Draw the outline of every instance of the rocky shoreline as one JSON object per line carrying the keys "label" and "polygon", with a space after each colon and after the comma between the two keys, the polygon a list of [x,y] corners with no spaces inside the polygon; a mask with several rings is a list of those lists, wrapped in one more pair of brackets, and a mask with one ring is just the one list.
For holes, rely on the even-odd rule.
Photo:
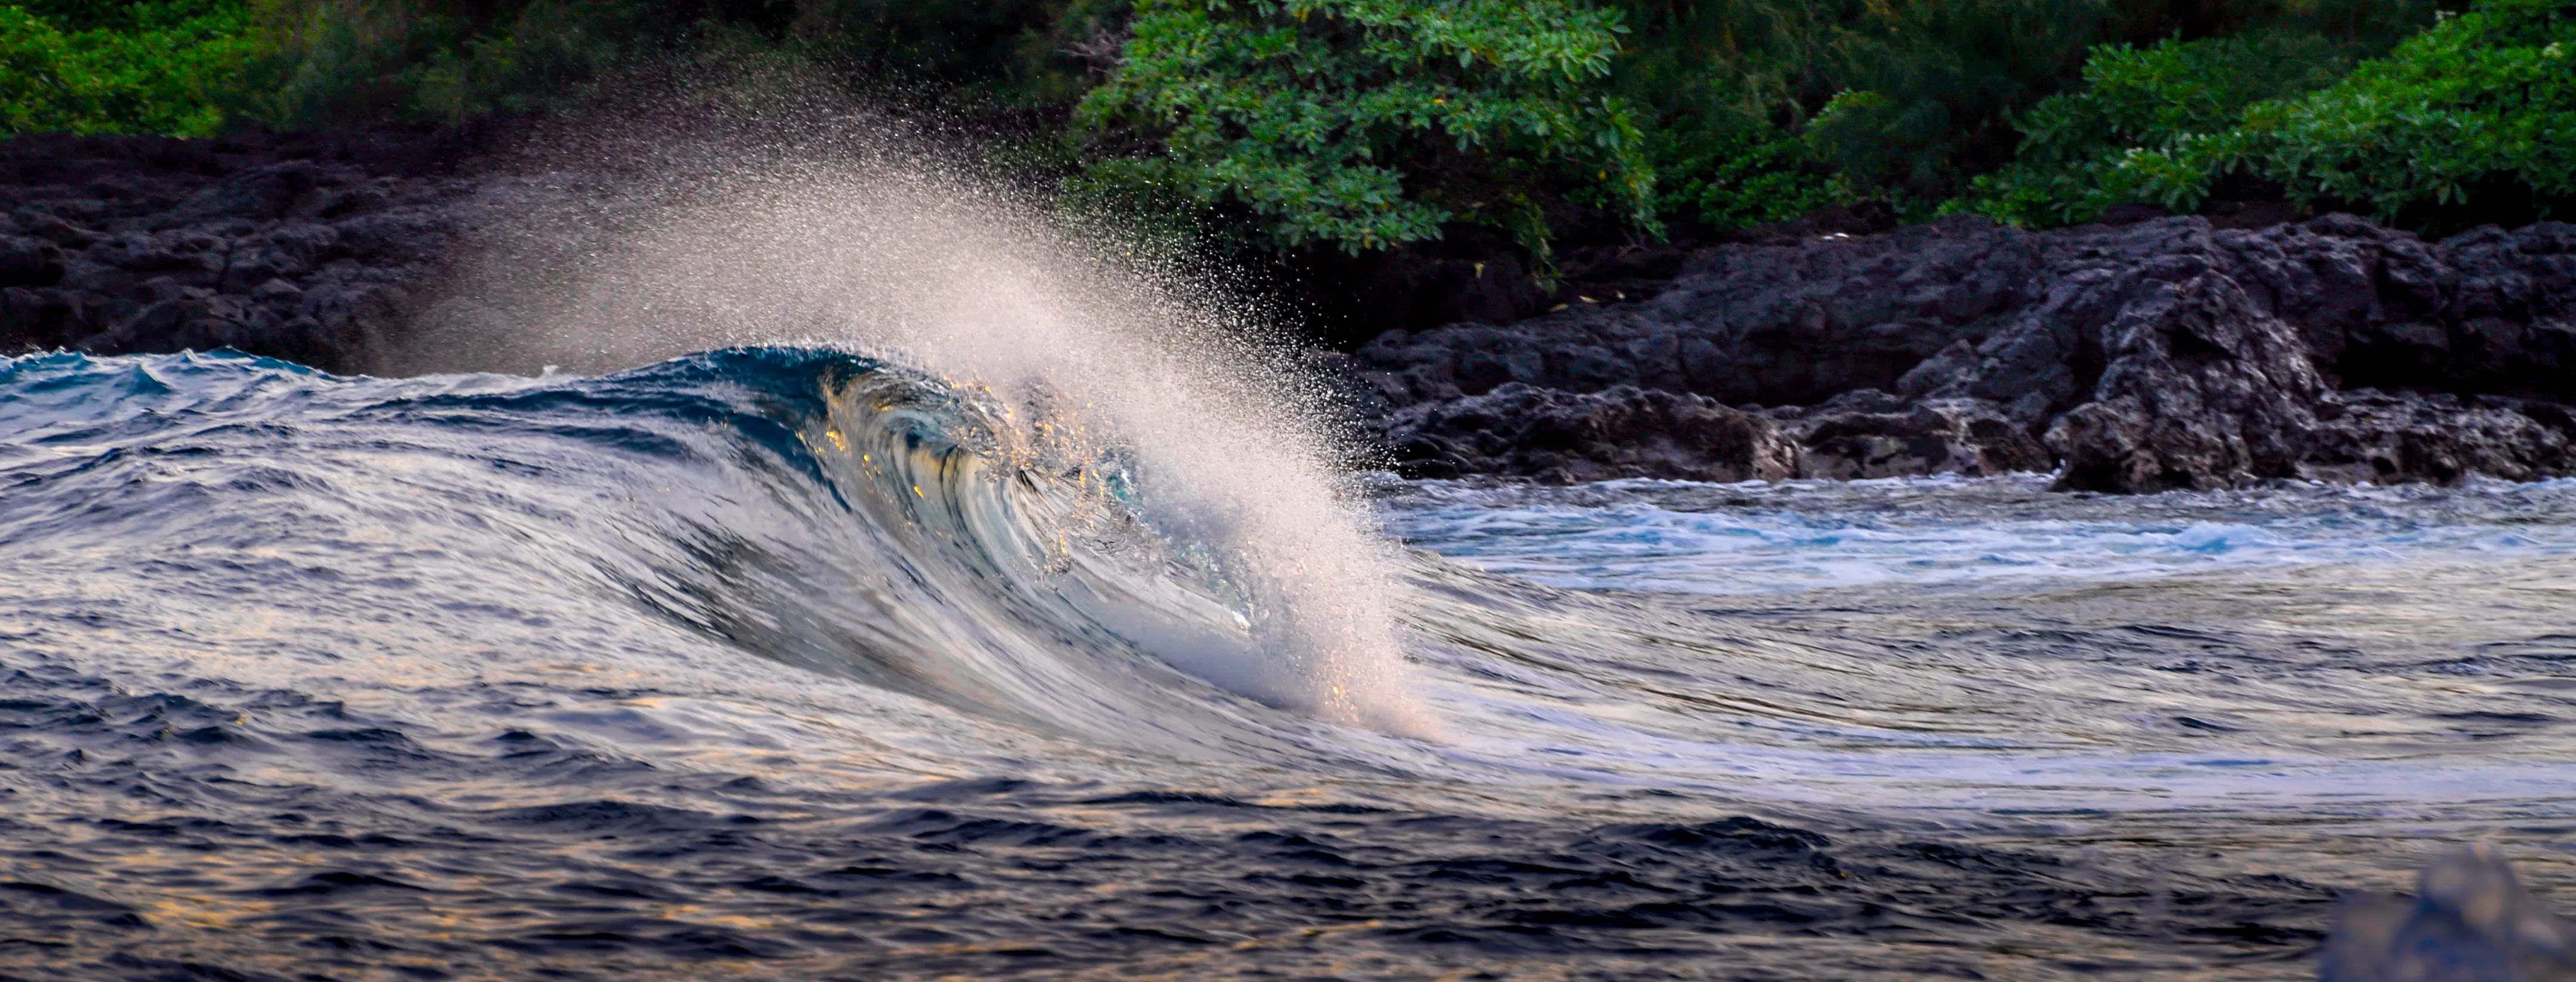
{"label": "rocky shoreline", "polygon": [[439,275],[493,179],[476,171],[481,149],[476,134],[359,133],[312,136],[256,134],[212,140],[36,135],[0,143],[0,355],[58,348],[105,354],[157,353],[230,347],[345,373],[383,371],[404,324]]}
{"label": "rocky shoreline", "polygon": [[1962,218],[1887,233],[1705,248],[1653,293],[1572,306],[1508,326],[1465,324],[1378,336],[1349,359],[1403,474],[1440,477],[1492,474],[1559,482],[1633,476],[1717,480],[2057,470],[2061,489],[2132,492],[2228,487],[2268,479],[2447,483],[2472,474],[2522,481],[2576,471],[2576,225],[2544,222],[2514,231],[2485,227],[2434,243],[2342,214],[2257,230],[2222,229],[2194,216],[2033,233]]}
{"label": "rocky shoreline", "polygon": [[[2273,479],[2452,482],[2472,474],[2524,481],[2576,470],[2576,224],[2478,229],[2435,242],[2338,214],[2260,229],[2227,229],[2193,216],[2033,233],[1962,218],[1885,232],[1782,235],[1666,256],[1657,275],[1601,282],[1556,310],[1508,324],[1465,323],[1379,335],[1336,363],[1402,474],[1569,482],[1624,477],[1730,480],[2056,471],[2062,489],[2130,492],[2226,487]],[[232,347],[341,372],[391,371],[409,320],[433,297],[446,264],[516,178],[490,168],[474,135],[343,134],[192,141],[117,137],[20,137],[0,146],[0,354],[60,348],[110,354]]]}

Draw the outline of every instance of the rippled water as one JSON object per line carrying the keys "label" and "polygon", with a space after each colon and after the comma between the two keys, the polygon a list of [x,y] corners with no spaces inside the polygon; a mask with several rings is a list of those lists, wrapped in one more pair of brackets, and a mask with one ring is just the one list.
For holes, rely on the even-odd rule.
{"label": "rippled water", "polygon": [[2499,841],[2543,895],[2570,896],[2576,807],[2576,484],[2276,490],[2128,499],[2049,495],[2041,478],[1722,486],[1634,483],[1555,489],[1388,484],[1376,515],[1413,552],[1392,597],[1431,739],[1328,723],[1271,682],[1261,635],[1274,617],[1124,460],[1015,455],[1007,421],[929,379],[829,351],[747,348],[602,377],[346,379],[236,355],[0,362],[0,977],[35,979],[871,979],[901,977],[2301,978],[2339,891],[2399,889],[2426,856],[2470,838]]}

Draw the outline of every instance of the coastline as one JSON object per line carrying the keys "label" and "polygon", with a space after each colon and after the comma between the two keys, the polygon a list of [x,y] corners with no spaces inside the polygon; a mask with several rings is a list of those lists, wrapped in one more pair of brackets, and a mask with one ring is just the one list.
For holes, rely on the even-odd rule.
{"label": "coastline", "polygon": [[[2472,475],[2528,481],[2576,472],[2576,224],[2482,227],[2434,243],[2345,214],[2255,229],[2223,228],[2196,216],[2029,232],[1968,218],[1868,233],[1831,232],[1710,246],[1685,253],[1664,278],[1623,279],[1611,297],[1583,297],[1525,320],[1387,331],[1320,366],[1341,376],[1397,471],[1411,477],[1489,476],[1560,484],[1635,477],[1720,481],[2056,471],[2060,489],[2120,492],[2224,488],[2271,480],[2453,483]],[[139,354],[229,347],[345,373],[393,370],[411,317],[435,297],[442,273],[524,178],[495,163],[490,134],[356,134],[192,139],[30,136],[0,143],[0,350]]]}

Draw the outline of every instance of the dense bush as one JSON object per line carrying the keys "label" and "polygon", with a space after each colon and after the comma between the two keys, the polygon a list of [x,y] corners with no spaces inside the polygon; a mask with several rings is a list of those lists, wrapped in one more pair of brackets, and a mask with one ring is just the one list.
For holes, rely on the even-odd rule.
{"label": "dense bush", "polygon": [[2235,38],[2138,50],[2116,47],[2099,50],[2086,71],[2088,89],[2045,101],[2025,117],[2021,160],[1979,182],[1973,209],[2026,225],[2088,221],[2110,205],[2137,201],[2184,212],[2201,206],[2218,180],[2236,174],[2267,183],[2299,206],[2348,208],[2427,225],[2456,224],[2469,215],[2509,220],[2542,216],[2576,195],[2576,0],[2480,0],[2467,13],[2446,18],[2382,58],[2362,61],[2345,76],[2332,56],[2296,39]]}
{"label": "dense bush", "polygon": [[2267,99],[2314,90],[2335,83],[2351,64],[2341,47],[2320,36],[2283,32],[2261,32],[2193,42],[2166,41],[2143,49],[2117,43],[2097,49],[2083,69],[2083,89],[2042,100],[2018,121],[2025,138],[2013,163],[1976,181],[1979,211],[2019,224],[2047,226],[2091,221],[2112,205],[2147,202],[2178,211],[2196,207],[2207,192],[2207,181],[2167,182],[2174,160],[2194,141],[2235,124],[2249,106]]}
{"label": "dense bush", "polygon": [[1720,121],[1715,125],[1658,127],[1648,133],[1649,157],[1660,175],[1653,203],[1656,216],[1693,223],[1702,232],[1719,233],[1767,223],[1789,221],[1831,206],[1848,203],[1859,196],[1852,184],[1794,134],[1761,121]]}
{"label": "dense bush", "polygon": [[1837,32],[1832,46],[1839,92],[1807,127],[1807,140],[1853,181],[1885,188],[1894,199],[1928,200],[1958,192],[1967,174],[2002,162],[2010,153],[2010,114],[2069,82],[2085,51],[2107,31],[2112,7],[2101,0],[1891,0],[1867,5]]}
{"label": "dense bush", "polygon": [[312,128],[376,122],[452,123],[488,114],[579,110],[640,80],[782,68],[977,123],[1014,146],[1010,163],[1089,192],[1172,206],[1227,226],[1229,240],[1360,251],[1434,237],[1457,222],[1500,227],[1544,261],[1553,239],[1707,235],[1871,199],[1920,215],[1942,202],[2030,225],[2082,222],[2122,202],[2192,210],[2214,193],[2273,193],[2307,206],[2356,208],[2423,225],[2545,213],[2570,199],[2571,0],[2476,0],[2466,14],[2435,23],[2433,0],[140,0],[0,0],[0,129],[209,133],[230,125]]}
{"label": "dense bush", "polygon": [[262,25],[278,53],[240,107],[244,119],[273,127],[301,129],[369,122],[453,123],[481,115],[569,110],[588,104],[628,75],[692,61],[793,57],[782,43],[796,9],[782,0],[712,0],[684,3],[667,0],[273,0]]}
{"label": "dense bush", "polygon": [[1652,172],[1642,153],[1642,138],[1621,103],[1603,91],[1623,28],[1617,13],[1563,0],[1140,0],[1120,66],[1082,102],[1077,120],[1094,131],[1140,130],[1159,138],[1156,152],[1099,161],[1094,177],[1241,204],[1266,220],[1275,239],[1290,246],[1324,242],[1354,252],[1435,237],[1444,223],[1461,220],[1502,227],[1543,256],[1549,236],[1545,203],[1577,187],[1591,187],[1638,225],[1651,225]]}
{"label": "dense bush", "polygon": [[2294,203],[2361,208],[2390,220],[2424,206],[2467,206],[2473,194],[2527,196],[2542,215],[2576,198],[2576,0],[2481,0],[2472,9],[2403,44],[2389,58],[2362,63],[2345,81],[2306,97],[2256,104],[2238,127],[2184,152],[2202,173],[2244,170],[2279,184]]}
{"label": "dense bush", "polygon": [[219,102],[237,89],[239,75],[264,49],[251,30],[253,11],[239,0],[165,0],[124,3],[58,2],[34,7],[0,6],[0,134],[37,131],[166,133],[203,136],[217,131],[226,119]]}

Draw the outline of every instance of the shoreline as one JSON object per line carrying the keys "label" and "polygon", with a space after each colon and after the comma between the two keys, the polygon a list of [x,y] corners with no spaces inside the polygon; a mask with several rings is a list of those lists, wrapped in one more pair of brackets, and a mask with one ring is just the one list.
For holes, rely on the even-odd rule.
{"label": "shoreline", "polygon": [[[2576,224],[2483,227],[2431,243],[2345,214],[2255,229],[2224,228],[2197,216],[2029,232],[1963,218],[1875,233],[1766,238],[1689,250],[1664,278],[1626,282],[1616,294],[1510,322],[1388,331],[1316,366],[1342,379],[1349,401],[1398,472],[1410,477],[1489,475],[1561,484],[1640,476],[1712,481],[2054,471],[2060,488],[2128,493],[2234,487],[2274,480],[2451,484],[2475,475],[2521,481],[2576,474]],[[135,354],[228,347],[342,373],[399,371],[414,317],[527,179],[497,164],[487,135],[358,133],[211,139],[34,136],[0,143],[0,350]]]}

